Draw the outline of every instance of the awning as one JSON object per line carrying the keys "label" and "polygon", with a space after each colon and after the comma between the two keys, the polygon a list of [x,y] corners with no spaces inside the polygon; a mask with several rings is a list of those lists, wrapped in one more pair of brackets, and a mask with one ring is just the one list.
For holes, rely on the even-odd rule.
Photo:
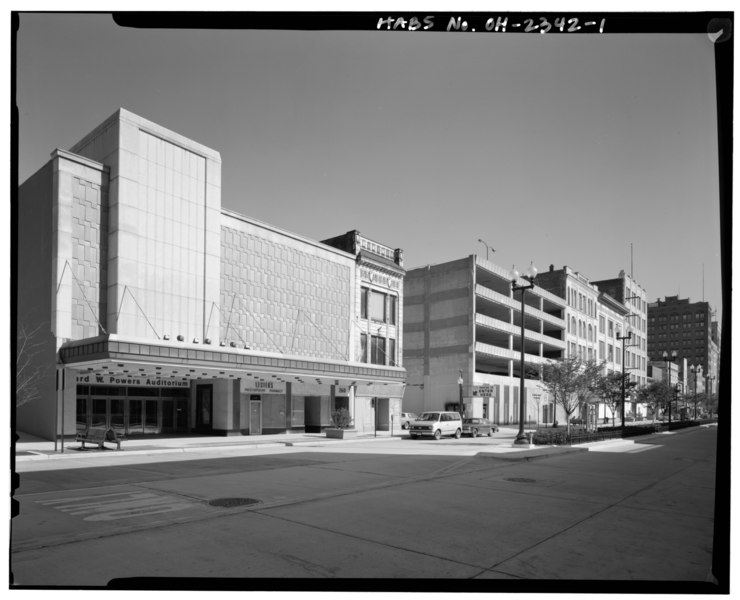
{"label": "awning", "polygon": [[182,387],[192,380],[213,379],[252,379],[256,381],[267,381],[307,383],[329,386],[404,384],[407,372],[402,368],[267,353],[244,349],[196,344],[165,340],[156,341],[126,338],[110,334],[63,344],[59,351],[60,363],[76,370],[81,381],[106,385],[146,385]]}

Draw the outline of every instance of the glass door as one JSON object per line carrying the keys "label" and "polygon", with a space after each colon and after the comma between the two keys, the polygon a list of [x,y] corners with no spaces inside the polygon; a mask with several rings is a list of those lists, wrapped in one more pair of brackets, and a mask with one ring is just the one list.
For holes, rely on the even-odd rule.
{"label": "glass door", "polygon": [[108,426],[114,429],[117,435],[123,435],[125,428],[124,400],[121,398],[111,398],[109,401],[109,405]]}
{"label": "glass door", "polygon": [[92,399],[92,407],[90,423],[90,427],[95,428],[108,428],[108,398],[94,397]]}
{"label": "glass door", "polygon": [[161,428],[159,424],[159,400],[153,399],[151,400],[143,400],[144,410],[143,409],[144,417],[144,433],[153,434],[157,434],[161,432]]}
{"label": "glass door", "polygon": [[132,399],[128,401],[129,403],[129,412],[127,434],[139,434],[143,433],[143,417],[142,413],[143,407],[143,400]]}
{"label": "glass door", "polygon": [[162,399],[162,433],[169,433],[175,431],[175,420],[174,407],[175,401],[171,399]]}
{"label": "glass door", "polygon": [[187,430],[187,400],[183,400],[171,398],[166,398],[162,400],[162,409],[161,432],[166,433],[182,432]]}
{"label": "glass door", "polygon": [[197,386],[196,397],[196,429],[202,432],[208,432],[212,431],[212,385]]}
{"label": "glass door", "polygon": [[250,400],[250,427],[249,431],[250,435],[260,435],[262,432],[262,402],[258,400]]}

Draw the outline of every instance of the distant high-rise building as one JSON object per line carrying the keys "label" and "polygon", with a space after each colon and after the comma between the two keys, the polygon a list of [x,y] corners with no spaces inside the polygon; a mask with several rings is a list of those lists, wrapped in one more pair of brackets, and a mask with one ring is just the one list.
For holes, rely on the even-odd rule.
{"label": "distant high-rise building", "polygon": [[[691,302],[689,298],[680,298],[676,295],[648,304],[648,317],[649,339],[648,353],[651,361],[662,361],[664,351],[670,355],[675,350],[682,380],[698,392],[716,390],[719,367],[719,344],[720,338],[719,325],[714,319],[713,312],[708,302]],[[699,371],[701,375],[695,385],[691,368]]]}

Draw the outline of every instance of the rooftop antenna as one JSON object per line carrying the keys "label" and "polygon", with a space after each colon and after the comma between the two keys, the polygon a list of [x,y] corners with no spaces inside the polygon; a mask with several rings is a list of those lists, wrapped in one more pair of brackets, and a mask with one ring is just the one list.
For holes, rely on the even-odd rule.
{"label": "rooftop antenna", "polygon": [[633,269],[633,245],[634,244],[630,243],[631,263],[630,277],[634,282]]}
{"label": "rooftop antenna", "polygon": [[705,300],[704,289],[704,263],[702,263],[702,302],[706,301]]}

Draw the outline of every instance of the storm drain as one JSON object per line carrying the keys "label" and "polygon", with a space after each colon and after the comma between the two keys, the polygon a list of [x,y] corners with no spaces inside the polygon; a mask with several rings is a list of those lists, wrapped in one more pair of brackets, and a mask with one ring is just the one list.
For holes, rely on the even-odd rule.
{"label": "storm drain", "polygon": [[505,478],[506,482],[507,481],[522,483],[535,483],[536,481],[535,479],[527,478],[521,478],[516,477],[512,478]]}
{"label": "storm drain", "polygon": [[253,505],[254,504],[258,504],[260,501],[256,499],[246,498],[217,498],[209,501],[209,505],[218,507],[231,508]]}

